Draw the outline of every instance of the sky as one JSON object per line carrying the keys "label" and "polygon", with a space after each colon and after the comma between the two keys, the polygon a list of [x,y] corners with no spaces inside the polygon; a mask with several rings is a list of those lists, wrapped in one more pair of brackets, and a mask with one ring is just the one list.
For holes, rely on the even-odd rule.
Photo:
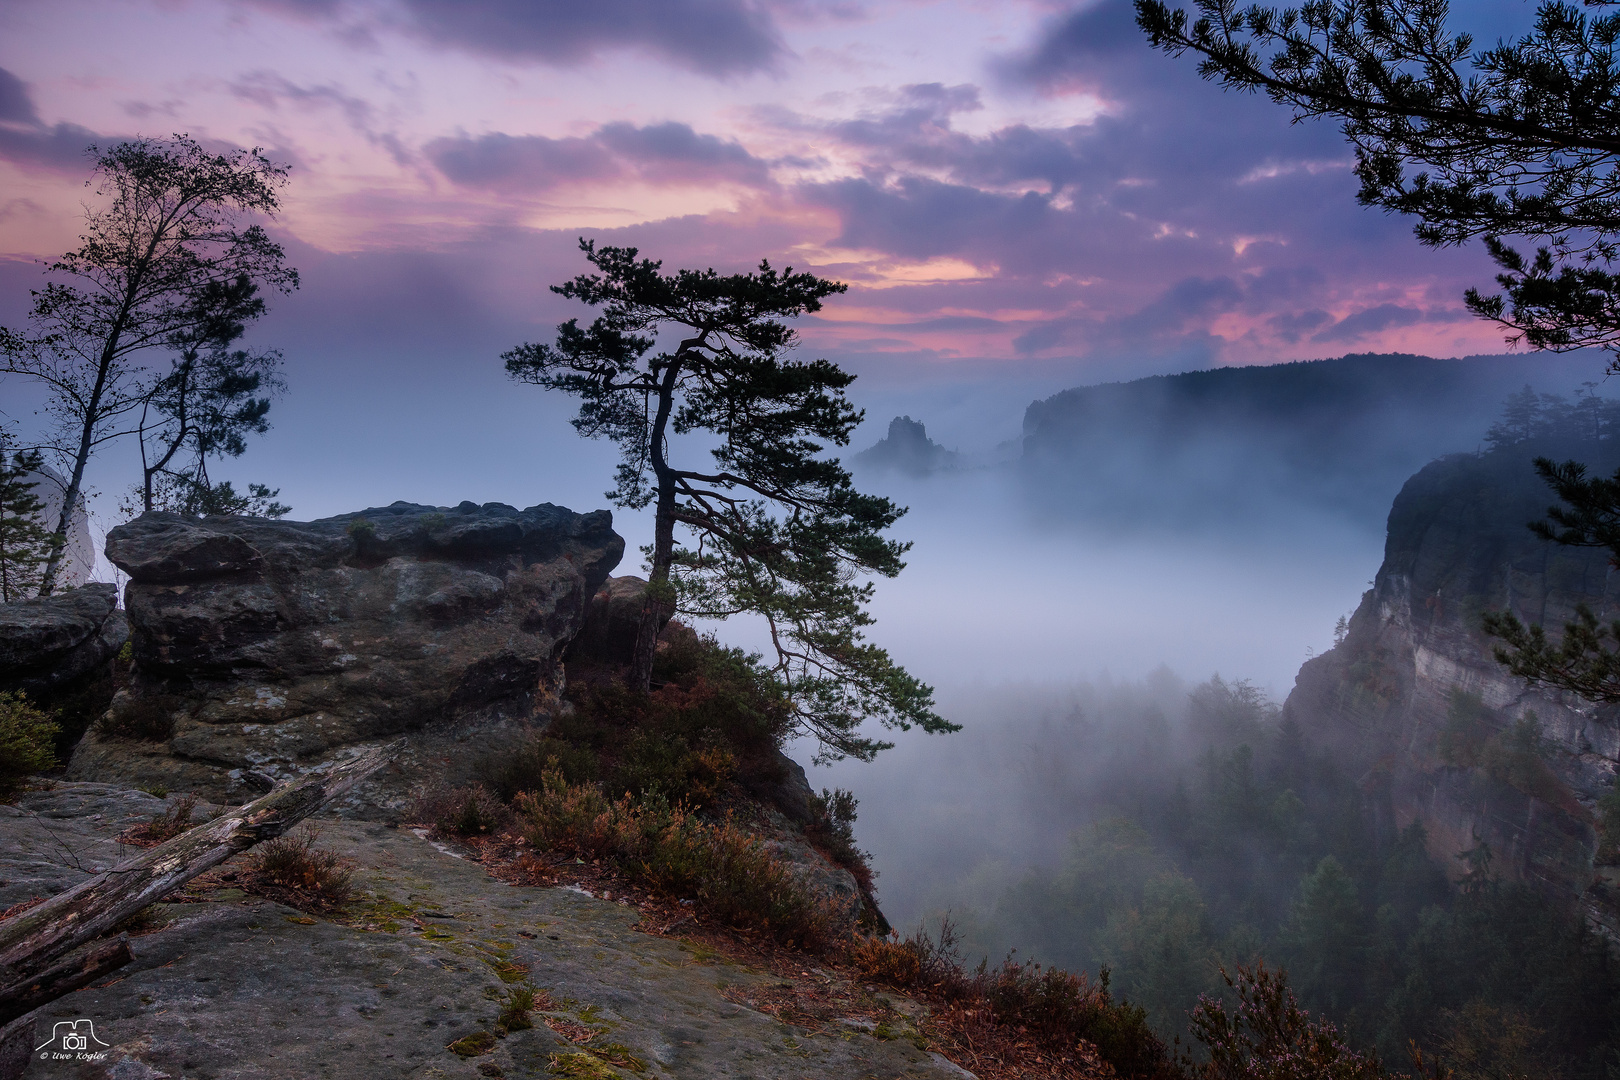
{"label": "sky", "polygon": [[[849,394],[869,415],[851,450],[875,443],[898,413],[925,421],[933,438],[980,461],[1005,455],[1029,402],[1073,386],[1203,368],[1394,351],[1453,356],[1503,352],[1501,332],[1463,312],[1462,291],[1492,279],[1480,247],[1423,249],[1406,222],[1356,204],[1352,155],[1331,123],[1293,123],[1285,108],[1200,81],[1192,61],[1154,53],[1118,0],[0,0],[0,326],[23,327],[45,262],[74,247],[89,204],[87,145],[184,133],[217,147],[258,147],[291,170],[280,213],[268,225],[303,281],[250,330],[248,345],[282,351],[287,388],[245,456],[212,470],[213,477],[270,483],[300,520],[404,501],[605,507],[615,452],[574,434],[571,402],[507,379],[499,355],[585,312],[547,288],[586,270],[578,238],[633,247],[673,268],[753,269],[762,259],[847,282],[850,290],[800,322],[802,356],[830,358],[859,376]],[[895,490],[914,507],[895,532],[916,542],[906,574],[878,590],[874,636],[965,718],[1008,685],[1148,676],[1166,663],[1183,678],[1253,677],[1280,700],[1304,658],[1325,646],[1378,567],[1381,536],[1297,521],[1236,544],[1197,537],[1051,536],[1032,528],[1007,487],[988,474]],[[889,758],[812,777],[878,799],[908,769],[949,774],[949,744],[915,738]],[[103,448],[89,469],[92,519],[104,530],[139,472],[128,441]],[[0,423],[26,438],[44,430],[39,387],[0,376]],[[1482,40],[1525,28],[1533,10],[1524,0],[1469,3]],[[883,859],[904,847],[908,823],[900,812],[864,833]],[[633,573],[650,523],[616,510]]]}
{"label": "sky", "polygon": [[[272,430],[215,476],[272,483],[301,519],[404,500],[604,506],[614,452],[571,431],[571,402],[507,380],[499,354],[584,311],[547,288],[585,270],[578,239],[634,246],[667,266],[747,270],[763,259],[848,282],[850,290],[801,323],[801,355],[829,357],[859,375],[850,395],[869,412],[853,448],[871,444],[901,412],[926,421],[935,439],[973,455],[1015,437],[1028,402],[1071,386],[1166,372],[1387,350],[1453,356],[1502,351],[1501,332],[1462,311],[1462,290],[1491,280],[1482,250],[1421,248],[1406,222],[1355,204],[1351,154],[1331,123],[1294,123],[1285,108],[1200,81],[1191,62],[1152,51],[1122,0],[594,0],[0,0],[0,325],[22,327],[45,261],[73,247],[89,204],[87,145],[183,132],[218,147],[257,147],[292,170],[272,230],[303,282],[251,329],[249,344],[282,350],[288,391],[271,409]],[[91,463],[92,510],[105,525],[136,475],[133,446],[112,444]],[[0,420],[25,436],[42,428],[40,389],[11,376],[0,381]],[[1469,5],[1489,34],[1522,28],[1531,8],[1516,0]],[[633,550],[646,523],[618,515]]]}
{"label": "sky", "polygon": [[1122,0],[1067,4],[1036,0],[610,0],[590,4],[496,0],[9,0],[0,5],[0,256],[6,260],[4,316],[16,320],[33,264],[73,245],[83,209],[87,143],[182,132],[219,144],[260,147],[293,170],[275,230],[306,283],[258,328],[265,341],[307,354],[363,344],[395,351],[404,370],[494,356],[574,312],[545,288],[581,270],[576,237],[633,245],[669,265],[746,269],[764,258],[849,282],[852,289],[802,326],[805,349],[835,357],[876,384],[1012,381],[1056,387],[1146,373],[1376,351],[1456,355],[1500,351],[1501,334],[1462,312],[1461,290],[1490,280],[1480,249],[1421,250],[1405,222],[1355,205],[1350,153],[1330,123],[1292,124],[1285,108],[1200,81],[1191,63],[1152,51]]}

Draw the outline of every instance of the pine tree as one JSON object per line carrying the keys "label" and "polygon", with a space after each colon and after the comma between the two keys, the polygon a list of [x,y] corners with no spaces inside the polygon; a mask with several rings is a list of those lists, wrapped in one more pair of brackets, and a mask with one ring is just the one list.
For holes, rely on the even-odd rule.
{"label": "pine tree", "polygon": [[11,603],[33,596],[38,589],[51,554],[60,545],[50,530],[39,521],[46,506],[36,493],[39,480],[28,480],[29,474],[37,474],[44,466],[38,451],[14,451],[8,461],[4,446],[0,444],[0,603]]}
{"label": "pine tree", "polygon": [[[1468,289],[1464,301],[1469,310],[1510,330],[1510,340],[1555,352],[1596,345],[1611,351],[1611,370],[1620,370],[1620,122],[1620,15],[1554,2],[1540,3],[1530,32],[1477,50],[1472,35],[1452,28],[1448,0],[1322,0],[1286,10],[1246,4],[1239,0],[1192,0],[1193,14],[1158,0],[1135,0],[1136,19],[1154,45],[1173,55],[1198,54],[1200,74],[1230,88],[1263,92],[1301,117],[1336,119],[1356,153],[1360,203],[1412,216],[1421,243],[1445,247],[1480,238],[1499,269],[1500,295]],[[1515,236],[1536,245],[1532,254],[1507,242]],[[1586,0],[1589,8],[1614,7],[1613,0]]]}
{"label": "pine tree", "polygon": [[[863,639],[873,587],[863,576],[898,574],[907,545],[881,536],[905,511],[884,498],[859,494],[839,460],[821,455],[828,444],[843,446],[863,416],[843,394],[854,378],[826,360],[794,362],[787,355],[797,336],[784,320],[819,310],[822,298],[845,291],[841,284],[761,263],[757,273],[721,275],[712,270],[666,274],[632,248],[602,247],[581,239],[581,250],[601,274],[580,276],[552,291],[604,310],[586,329],[574,319],[559,325],[555,344],[526,344],[504,354],[507,370],[515,378],[582,399],[574,425],[581,435],[614,439],[622,454],[612,498],[620,507],[656,507],[649,587],[632,664],[632,685],[647,687],[658,629],[676,607],[692,615],[720,619],[747,611],[765,618],[776,658],[771,668],[804,731],[819,738],[823,760],[851,756],[866,760],[889,744],[859,734],[863,719],[936,733],[956,729],[932,711],[932,691]],[[670,435],[710,435],[712,468],[696,468],[672,458]],[[673,351],[654,351],[660,332],[678,334]],[[677,526],[692,536],[691,546],[676,546]]]}

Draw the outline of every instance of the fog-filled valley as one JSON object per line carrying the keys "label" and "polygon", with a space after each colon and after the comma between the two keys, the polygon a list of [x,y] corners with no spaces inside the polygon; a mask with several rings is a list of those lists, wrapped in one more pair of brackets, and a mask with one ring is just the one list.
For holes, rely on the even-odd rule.
{"label": "fog-filled valley", "polygon": [[[1279,709],[1304,661],[1338,644],[1383,558],[1389,505],[1408,477],[1439,456],[1487,452],[1541,490],[1530,469],[1531,451],[1606,461],[1610,406],[1589,378],[1593,363],[1511,357],[1466,362],[1370,356],[1314,365],[1211,371],[1068,392],[1031,405],[1020,444],[935,430],[922,403],[855,459],[858,482],[911,507],[895,531],[915,544],[904,574],[879,584],[872,637],[937,689],[941,713],[964,727],[958,734],[885,733],[899,744],[870,762],[811,769],[812,785],[851,789],[860,801],[859,842],[872,853],[885,912],[904,933],[950,918],[968,958],[1016,956],[1110,976],[1167,1037],[1180,1036],[1199,994],[1221,991],[1219,970],[1259,960],[1286,967],[1302,1000],[1393,1060],[1413,1037],[1458,1048],[1490,1044],[1501,1059],[1589,1076],[1609,1058],[1620,978],[1603,942],[1527,886],[1475,887],[1490,870],[1435,858],[1420,825],[1398,825],[1369,794],[1372,774]],[[1544,422],[1543,443],[1517,442],[1501,426],[1505,401],[1516,393]],[[742,642],[743,624],[720,632]]]}

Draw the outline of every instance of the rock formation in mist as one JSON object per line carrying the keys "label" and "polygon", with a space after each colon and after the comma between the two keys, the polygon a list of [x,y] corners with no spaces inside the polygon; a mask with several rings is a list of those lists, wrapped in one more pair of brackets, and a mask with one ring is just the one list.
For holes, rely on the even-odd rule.
{"label": "rock formation in mist", "polygon": [[1595,804],[1613,785],[1620,751],[1620,707],[1596,705],[1564,693],[1532,689],[1497,663],[1479,622],[1482,611],[1510,608],[1524,621],[1544,624],[1556,639],[1580,602],[1591,606],[1603,620],[1620,616],[1620,582],[1606,550],[1557,546],[1534,537],[1525,523],[1542,517],[1553,498],[1530,466],[1536,454],[1580,458],[1601,474],[1620,464],[1612,441],[1573,446],[1520,443],[1437,460],[1408,480],[1390,511],[1385,559],[1337,647],[1303,665],[1284,710],[1312,739],[1336,749],[1364,775],[1363,788],[1396,828],[1421,821],[1432,857],[1459,878],[1470,868],[1464,852],[1490,853],[1489,875],[1535,883],[1551,895],[1581,904],[1594,920],[1620,935],[1620,868],[1599,852]]}
{"label": "rock formation in mist", "polygon": [[924,424],[907,416],[898,416],[891,421],[886,437],[853,457],[854,464],[864,467],[888,469],[916,476],[959,467],[959,455],[942,447],[929,438]]}
{"label": "rock formation in mist", "polygon": [[130,681],[71,758],[70,777],[190,790],[215,801],[238,801],[274,780],[406,730],[441,739],[544,719],[557,702],[562,651],[580,629],[588,603],[622,556],[623,544],[605,511],[582,515],[548,504],[521,510],[497,503],[447,508],[399,503],[305,523],[242,517],[189,518],[152,512],[110,532],[106,554],[132,578],[125,595],[134,660]]}
{"label": "rock formation in mist", "polygon": [[[62,560],[56,581],[58,590],[81,586],[90,580],[96,564],[96,552],[82,495],[71,514]],[[54,531],[58,523],[67,482],[57,471],[45,465],[37,472],[23,473],[22,482],[32,485],[34,495],[44,506],[34,517],[43,528]]]}

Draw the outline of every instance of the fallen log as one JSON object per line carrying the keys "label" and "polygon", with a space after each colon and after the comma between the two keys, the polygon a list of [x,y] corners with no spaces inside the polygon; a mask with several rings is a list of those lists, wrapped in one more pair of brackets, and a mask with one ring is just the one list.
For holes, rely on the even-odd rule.
{"label": "fallen log", "polygon": [[[262,841],[280,836],[330,800],[344,794],[393,759],[404,744],[399,741],[324,772],[315,772],[282,785],[260,799],[230,811],[96,875],[29,910],[0,923],[0,1000],[74,949],[106,933],[127,918],[169,894],[188,881]],[[0,1012],[0,1026],[20,1014]]]}
{"label": "fallen log", "polygon": [[0,990],[0,1025],[20,1017],[49,1002],[84,987],[135,959],[126,933],[116,939],[96,946],[80,957],[49,968],[29,978]]}

